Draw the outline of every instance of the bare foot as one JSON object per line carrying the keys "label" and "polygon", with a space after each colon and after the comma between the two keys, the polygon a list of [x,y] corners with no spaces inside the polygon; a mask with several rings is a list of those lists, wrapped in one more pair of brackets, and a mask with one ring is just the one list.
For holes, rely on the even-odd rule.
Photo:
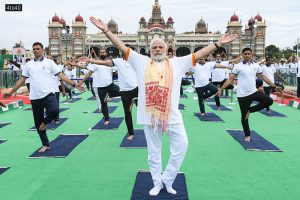
{"label": "bare foot", "polygon": [[102,113],[102,109],[98,109],[98,112],[101,113]]}
{"label": "bare foot", "polygon": [[127,140],[131,140],[130,141],[134,139],[134,135],[129,135],[127,138]]}
{"label": "bare foot", "polygon": [[246,136],[248,137],[245,137],[244,141],[249,142],[251,141],[250,136]]}
{"label": "bare foot", "polygon": [[109,125],[109,121],[105,121],[104,124],[105,125]]}
{"label": "bare foot", "polygon": [[219,107],[218,105],[217,110],[220,111],[222,110],[220,105]]}
{"label": "bare foot", "polygon": [[45,131],[46,129],[47,128],[45,123],[43,122],[42,122],[39,128],[39,131]]}
{"label": "bare foot", "polygon": [[40,149],[39,148],[39,152],[44,153],[42,152],[46,152],[45,151],[50,149],[50,147],[44,146]]}

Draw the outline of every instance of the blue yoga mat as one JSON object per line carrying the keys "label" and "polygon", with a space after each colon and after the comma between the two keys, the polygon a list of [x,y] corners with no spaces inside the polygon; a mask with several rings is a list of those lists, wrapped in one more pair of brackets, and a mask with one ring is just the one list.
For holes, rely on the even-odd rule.
{"label": "blue yoga mat", "polygon": [[181,104],[179,104],[178,108],[181,110],[185,110],[185,105]]}
{"label": "blue yoga mat", "polygon": [[127,140],[128,134],[128,133],[125,135],[121,144],[120,147],[133,148],[147,148],[147,144],[144,132],[143,130],[134,130],[134,139],[130,141],[131,140]]}
{"label": "blue yoga mat", "polygon": [[107,102],[112,102],[117,103],[121,101],[121,98],[119,97],[113,97],[113,99],[112,97],[110,101]]}
{"label": "blue yoga mat", "polygon": [[178,173],[173,184],[173,188],[177,191],[177,194],[175,195],[167,193],[166,189],[165,188],[161,190],[159,194],[156,196],[151,196],[149,195],[149,191],[154,187],[152,179],[150,172],[140,170],[137,175],[131,197],[131,200],[161,200],[165,200],[169,199],[176,200],[187,200],[189,199],[187,189],[185,177],[184,173]]}
{"label": "blue yoga mat", "polygon": [[49,157],[64,158],[68,156],[78,145],[88,137],[89,136],[85,134],[83,135],[72,135],[67,134],[63,135],[60,135],[52,141],[50,143],[50,148],[52,148],[48,150],[43,153],[38,152],[38,150],[36,150],[33,154],[28,157],[31,158],[42,158]]}
{"label": "blue yoga mat", "polygon": [[205,113],[205,115],[203,116],[200,115],[200,113],[194,113],[196,117],[197,116],[201,121],[217,122],[224,122],[219,116],[214,113]]}
{"label": "blue yoga mat", "polygon": [[[62,112],[69,109],[70,108],[61,108],[60,107],[59,112]],[[31,111],[33,109],[31,108],[27,108],[27,109],[22,110],[24,111]]]}
{"label": "blue yoga mat", "polygon": [[[116,110],[117,106],[108,106],[108,109],[109,113],[112,113]],[[97,109],[92,113],[97,113],[98,114],[103,112],[98,112],[98,109]]]}
{"label": "blue yoga mat", "polygon": [[189,97],[185,94],[181,95],[180,94],[180,98],[187,98]]}
{"label": "blue yoga mat", "polygon": [[0,167],[0,175],[7,171],[9,168],[10,167]]}
{"label": "blue yoga mat", "polygon": [[2,128],[12,123],[0,123],[0,128]]}
{"label": "blue yoga mat", "polygon": [[66,100],[61,103],[73,103],[78,101],[82,99],[83,98],[73,98],[70,100]]}
{"label": "blue yoga mat", "polygon": [[105,130],[118,129],[124,118],[125,117],[114,117],[109,119],[110,123],[108,125],[104,125],[104,118],[95,125],[91,130]]}
{"label": "blue yoga mat", "polygon": [[86,100],[96,100],[96,98],[92,97],[90,97]]}
{"label": "blue yoga mat", "polygon": [[259,112],[269,117],[288,117],[285,115],[280,113],[273,110],[271,110],[270,109],[271,113],[269,113],[264,109]]}
{"label": "blue yoga mat", "polygon": [[[222,105],[221,106],[221,111],[233,111],[231,109]],[[218,110],[216,105],[208,104],[208,106],[212,108],[214,110]]]}
{"label": "blue yoga mat", "polygon": [[245,150],[252,151],[265,151],[278,152],[282,152],[282,150],[277,147],[254,131],[251,131],[251,140],[250,142],[246,142],[244,141],[245,137],[244,131],[242,130],[227,130],[228,133],[233,137],[243,146]]}
{"label": "blue yoga mat", "polygon": [[[48,124],[47,125],[47,130],[51,129],[52,130],[56,129],[57,128],[67,120],[69,118],[59,118],[60,122],[60,124],[56,124],[52,122]],[[28,130],[30,131],[36,131],[36,129],[34,125],[33,127]]]}
{"label": "blue yoga mat", "polygon": [[7,141],[6,139],[0,139],[0,144],[1,144]]}
{"label": "blue yoga mat", "polygon": [[213,98],[209,98],[204,100],[207,102],[215,102],[215,99]]}

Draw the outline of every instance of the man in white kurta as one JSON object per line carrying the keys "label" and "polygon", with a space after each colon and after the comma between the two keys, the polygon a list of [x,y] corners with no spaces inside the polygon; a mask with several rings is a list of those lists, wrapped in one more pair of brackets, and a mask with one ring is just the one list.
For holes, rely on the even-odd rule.
{"label": "man in white kurta", "polygon": [[[151,126],[151,115],[146,112],[145,78],[145,73],[147,65],[150,59],[149,57],[141,55],[129,49],[128,50],[128,55],[126,58],[130,65],[133,67],[137,74],[139,90],[138,99],[139,105],[137,111],[137,123],[144,125],[144,130],[147,142],[148,150],[148,158],[149,166],[154,184],[154,186],[161,188],[163,182],[166,186],[166,187],[171,189],[175,178],[185,156],[188,144],[186,132],[183,123],[182,116],[178,108],[180,95],[180,86],[182,77],[190,67],[195,65],[195,58],[191,55],[183,57],[176,57],[169,59],[171,65],[173,70],[173,80],[171,97],[170,114],[167,131],[170,139],[170,158],[167,166],[163,174],[161,174],[162,170],[161,152],[162,140],[161,142],[162,130],[162,125],[157,125]],[[161,64],[163,63],[157,62]]]}
{"label": "man in white kurta", "polygon": [[[143,124],[148,147],[148,162],[154,185],[154,186],[149,192],[150,195],[155,196],[160,192],[164,184],[168,193],[176,194],[176,192],[172,187],[175,178],[185,156],[187,150],[188,142],[186,132],[183,123],[181,114],[178,108],[179,102],[181,80],[183,75],[191,66],[195,66],[197,59],[207,55],[221,46],[221,45],[232,41],[238,37],[237,35],[228,35],[222,36],[218,42],[210,45],[188,56],[167,59],[167,45],[162,39],[158,38],[151,40],[150,49],[151,58],[139,54],[131,50],[117,37],[111,33],[104,22],[91,16],[90,20],[93,24],[100,29],[113,44],[125,54],[125,59],[133,68],[137,74],[139,92],[138,97],[139,104],[137,114],[137,119],[139,124]],[[167,166],[165,170],[162,174],[161,147],[162,142],[161,139],[164,132],[168,133],[170,140],[170,158]],[[163,91],[165,95],[161,94],[159,91]]]}

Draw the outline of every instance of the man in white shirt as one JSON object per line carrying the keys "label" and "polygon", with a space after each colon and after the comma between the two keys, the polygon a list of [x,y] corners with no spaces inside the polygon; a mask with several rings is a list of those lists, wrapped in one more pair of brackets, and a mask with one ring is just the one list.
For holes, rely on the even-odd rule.
{"label": "man in white shirt", "polygon": [[[222,58],[220,54],[218,52],[215,56],[215,63],[219,65],[224,66],[224,68],[217,68],[213,69],[211,75],[212,73],[212,83],[217,87],[222,87],[225,82],[227,79],[226,73],[227,71],[226,67],[229,65],[229,61],[222,61]],[[221,110],[221,105],[219,96],[215,96],[215,100],[216,104],[218,110]],[[225,88],[226,90],[231,89],[232,89],[235,87],[231,84]]]}
{"label": "man in white shirt", "polygon": [[[60,97],[60,93],[61,91],[63,96],[65,96],[66,92],[65,94],[65,87],[63,81],[58,78],[58,76],[53,75],[53,78],[57,86],[55,90],[55,94],[58,104],[58,108],[59,110]],[[58,59],[53,59],[53,60],[55,63],[60,72],[63,72],[63,65],[59,65],[58,61],[56,60]],[[54,119],[54,123],[56,124],[60,124],[59,116],[59,112],[58,114]]]}
{"label": "man in white shirt", "polygon": [[[86,85],[86,81],[89,80],[91,86],[91,90],[93,97],[94,99],[95,97],[98,107],[98,112],[101,113],[102,111],[101,107],[101,102],[98,94],[98,90],[96,86],[94,84],[94,74],[91,74],[88,79],[86,79],[85,83]],[[88,74],[89,70],[92,66],[91,64],[87,64],[85,61],[86,64],[84,65],[80,65],[84,63],[75,63],[75,62],[73,59],[72,61],[68,63],[74,67],[82,68],[81,69],[84,73],[85,77]],[[99,76],[95,76],[95,81],[98,82],[97,79],[102,78]],[[85,59],[83,56],[81,59]]]}
{"label": "man in white shirt", "polygon": [[215,61],[209,62],[205,62],[205,58],[203,57],[199,59],[199,63],[196,63],[196,66],[192,68],[193,72],[194,72],[195,84],[195,89],[197,93],[198,97],[199,105],[200,109],[200,113],[202,116],[205,115],[205,111],[204,100],[210,97],[218,92],[218,88],[212,83],[209,82],[210,77],[212,70],[219,67],[224,68],[219,65],[217,66]]}
{"label": "man in white shirt", "polygon": [[[241,112],[241,121],[245,135],[245,141],[250,143],[250,130],[248,120],[250,113],[256,112],[265,108],[268,106],[272,105],[273,101],[269,96],[261,92],[257,91],[256,84],[256,76],[257,76],[268,84],[272,87],[280,90],[280,88],[277,88],[273,82],[266,76],[262,74],[262,70],[260,66],[252,60],[252,50],[249,48],[244,48],[242,51],[242,55],[244,60],[240,63],[235,65],[229,78],[223,85],[219,90],[216,95],[220,95],[223,89],[224,89],[236,79],[234,78],[238,78],[237,91],[237,96]],[[259,102],[256,106],[251,106],[252,101],[257,101]]]}
{"label": "man in white shirt", "polygon": [[[15,85],[10,91],[9,93],[5,93],[3,97],[8,98],[19,88],[25,83],[26,78],[30,78],[30,93],[29,98],[31,101],[34,118],[35,126],[42,142],[42,148],[38,151],[43,152],[50,149],[49,142],[46,132],[46,125],[52,121],[57,115],[59,111],[58,107],[58,103],[56,99],[55,92],[57,85],[53,79],[53,75],[57,76],[62,80],[70,84],[75,86],[82,91],[82,87],[77,85],[66,77],[61,72],[53,61],[44,57],[43,54],[43,45],[39,42],[35,42],[33,45],[33,51],[35,58],[27,63],[22,73],[22,75]],[[46,117],[44,117],[44,108],[46,111]]]}
{"label": "man in white shirt", "polygon": [[[278,77],[282,82],[286,82],[285,81],[277,72],[276,68],[273,64],[273,59],[271,57],[267,57],[266,60],[266,64],[262,66],[262,73],[266,76],[274,83],[275,83],[275,78],[274,76]],[[269,97],[271,92],[271,87],[264,81],[263,82],[263,87],[265,94],[267,94]],[[266,108],[266,111],[270,113],[270,109],[268,105]],[[279,86],[279,85],[277,83],[276,85]],[[283,88],[283,86],[280,86],[281,87]]]}
{"label": "man in white shirt", "polygon": [[[227,43],[237,38],[237,35],[230,35],[222,36],[217,43],[212,44],[190,55],[182,57],[167,58],[167,45],[159,38],[153,39],[150,44],[150,48],[151,58],[144,56],[133,51],[126,47],[122,41],[112,33],[109,30],[104,22],[93,17],[89,18],[93,24],[100,29],[115,46],[125,54],[125,58],[136,72],[138,81],[139,92],[138,97],[139,107],[138,105],[137,118],[138,124],[143,124],[148,148],[148,162],[154,186],[149,192],[150,195],[155,196],[160,192],[164,184],[168,193],[174,194],[178,193],[171,187],[174,181],[187,151],[188,141],[181,114],[178,108],[179,103],[181,79],[184,74],[191,66],[195,66],[196,60],[207,55],[218,48],[223,44]],[[164,132],[168,133],[170,140],[170,158],[166,169],[162,175],[161,147],[162,143],[161,139]]]}
{"label": "man in white shirt", "polygon": [[[113,83],[112,76],[112,68],[108,68],[107,66],[103,65],[91,64],[93,65],[88,65],[89,72],[86,74],[82,81],[80,81],[79,85],[82,85],[93,73],[93,87],[96,87],[98,92],[99,98],[101,102],[101,105],[102,113],[104,117],[104,125],[108,125],[109,123],[109,115],[107,103],[108,94],[110,98],[118,96],[120,96],[119,89],[119,87]],[[107,60],[107,53],[106,49],[100,49],[100,60],[104,61]]]}
{"label": "man in white shirt", "polygon": [[106,60],[88,60],[88,62],[95,64],[104,65],[110,67],[116,67],[118,71],[118,76],[120,92],[122,102],[125,115],[125,120],[128,132],[128,135],[127,140],[132,140],[134,137],[134,131],[132,119],[132,114],[131,114],[133,99],[136,106],[137,104],[138,90],[138,86],[136,74],[135,72],[128,62],[121,58],[116,58],[118,59]]}

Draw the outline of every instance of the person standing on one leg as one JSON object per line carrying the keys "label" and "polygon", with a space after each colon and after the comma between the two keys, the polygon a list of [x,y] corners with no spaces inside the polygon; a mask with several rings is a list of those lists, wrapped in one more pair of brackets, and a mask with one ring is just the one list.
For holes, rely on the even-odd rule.
{"label": "person standing on one leg", "polygon": [[133,126],[131,110],[133,101],[133,99],[135,103],[137,106],[137,100],[135,100],[138,96],[138,85],[135,71],[133,69],[128,62],[127,62],[121,58],[116,58],[118,59],[106,60],[105,61],[99,60],[89,60],[88,62],[95,64],[103,65],[111,67],[116,66],[116,67],[118,71],[118,76],[120,91],[121,98],[124,110],[125,116],[125,120],[128,132],[128,135],[127,140],[132,140],[134,137],[134,130]]}
{"label": "person standing on one leg", "polygon": [[[107,102],[108,94],[110,98],[118,96],[120,96],[119,89],[119,87],[113,83],[112,76],[112,68],[108,68],[107,66],[103,65],[91,64],[93,65],[88,65],[89,72],[86,74],[82,81],[80,81],[79,85],[82,85],[94,72],[93,79],[93,87],[97,87],[98,94],[100,99],[101,103],[102,112],[104,117],[104,125],[108,125],[109,123],[109,115]],[[107,53],[106,49],[100,49],[100,60],[104,61],[107,60]]]}
{"label": "person standing on one leg", "polygon": [[[177,193],[172,186],[187,151],[188,141],[181,114],[178,108],[180,95],[180,86],[182,77],[188,69],[196,64],[196,60],[207,55],[222,45],[236,39],[239,35],[226,35],[221,37],[218,42],[203,48],[195,53],[182,57],[167,58],[167,45],[162,39],[158,38],[153,39],[150,44],[150,50],[151,58],[144,56],[133,51],[126,47],[124,43],[116,36],[110,32],[105,23],[99,19],[91,17],[91,22],[103,32],[106,36],[118,49],[122,51],[125,56],[125,60],[133,67],[137,75],[139,91],[138,98],[139,105],[137,112],[137,118],[138,124],[143,124],[148,148],[148,162],[154,186],[148,193],[153,196],[157,196],[165,184],[168,193],[175,194]],[[170,157],[165,171],[161,175],[162,169],[161,151],[162,145],[162,135],[165,131],[168,133],[170,140]]]}
{"label": "person standing on one leg", "polygon": [[[273,61],[271,57],[267,57],[266,60],[266,64],[262,66],[262,73],[266,76],[274,83],[275,83],[275,79],[274,75],[278,77],[282,82],[286,82],[285,81],[277,72],[275,66],[273,65]],[[271,92],[271,87],[265,82],[263,82],[263,87],[265,94],[267,94],[269,97]],[[269,114],[270,112],[270,107],[268,106],[267,105],[266,110]]]}
{"label": "person standing on one leg", "polygon": [[[44,153],[49,147],[49,141],[46,132],[46,125],[52,121],[57,115],[59,111],[58,107],[58,103],[55,96],[55,92],[57,85],[53,79],[53,75],[57,76],[62,80],[70,84],[75,86],[82,91],[82,87],[77,85],[72,81],[62,74],[59,69],[53,61],[44,57],[43,54],[43,46],[40,42],[35,42],[32,47],[33,47],[34,59],[28,62],[22,71],[22,75],[15,85],[10,91],[9,93],[5,93],[3,97],[8,98],[19,88],[25,83],[26,78],[30,78],[30,93],[29,97],[31,101],[33,114],[34,118],[35,126],[42,142],[42,147],[39,151]],[[46,111],[46,117],[44,117],[44,108]]]}
{"label": "person standing on one leg", "polygon": [[[98,108],[98,112],[100,113],[102,112],[102,108],[100,98],[99,98],[97,86],[94,86],[97,85],[99,81],[98,82],[99,77],[101,80],[101,77],[95,73],[95,84],[94,83],[94,74],[90,74],[88,79],[90,80],[92,94],[93,96],[96,100]],[[91,64],[87,65],[80,65],[79,63],[75,63],[74,61],[68,63],[74,67],[76,67],[80,68],[85,71],[84,75],[86,76],[90,70],[89,70],[92,66]],[[80,58],[85,60],[87,59],[83,57],[82,57]]]}
{"label": "person standing on one leg", "polygon": [[218,92],[218,88],[213,84],[209,82],[210,75],[213,69],[215,68],[216,64],[215,62],[205,62],[205,58],[203,57],[199,59],[199,63],[197,63],[195,67],[192,68],[193,72],[194,72],[195,84],[195,89],[197,93],[198,97],[200,112],[202,116],[206,114],[205,113],[204,99],[206,99]]}
{"label": "person standing on one leg", "polygon": [[[237,90],[237,96],[241,112],[241,121],[245,135],[245,141],[250,142],[250,130],[248,120],[250,113],[256,112],[265,108],[268,106],[272,105],[273,101],[269,96],[263,93],[258,91],[256,87],[256,76],[257,76],[268,84],[272,87],[280,91],[280,88],[277,88],[273,82],[269,78],[262,74],[262,70],[260,66],[256,63],[252,61],[252,50],[249,48],[244,48],[242,51],[242,55],[244,60],[240,63],[235,65],[229,78],[223,85],[219,90],[216,95],[220,95],[223,90],[237,78],[238,79]],[[259,102],[256,106],[251,106],[253,101],[257,101]]]}

